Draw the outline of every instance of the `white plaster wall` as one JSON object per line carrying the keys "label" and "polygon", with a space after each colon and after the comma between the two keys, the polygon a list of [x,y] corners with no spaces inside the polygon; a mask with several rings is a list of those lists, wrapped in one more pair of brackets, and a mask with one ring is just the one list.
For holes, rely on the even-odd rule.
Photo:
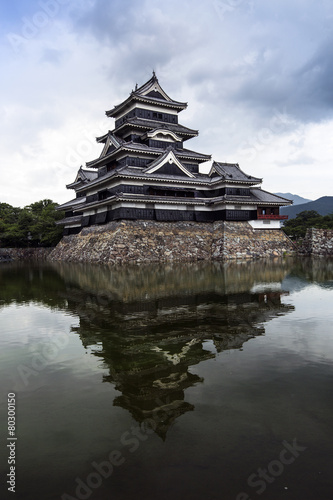
{"label": "white plaster wall", "polygon": [[255,229],[280,229],[280,221],[278,220],[250,220],[252,221],[248,221],[252,228]]}

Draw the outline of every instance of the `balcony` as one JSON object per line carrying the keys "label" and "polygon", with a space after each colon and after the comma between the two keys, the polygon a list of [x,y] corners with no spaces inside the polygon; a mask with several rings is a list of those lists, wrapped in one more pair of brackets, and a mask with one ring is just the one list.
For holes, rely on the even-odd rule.
{"label": "balcony", "polygon": [[257,216],[258,220],[286,220],[288,219],[288,215],[278,215],[270,214],[266,214],[264,215],[259,215]]}

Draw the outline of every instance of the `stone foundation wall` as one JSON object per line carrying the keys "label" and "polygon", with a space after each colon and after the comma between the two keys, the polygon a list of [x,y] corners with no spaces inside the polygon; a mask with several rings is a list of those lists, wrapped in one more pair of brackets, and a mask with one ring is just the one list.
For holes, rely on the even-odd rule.
{"label": "stone foundation wall", "polygon": [[48,259],[58,261],[90,262],[118,264],[127,263],[211,260],[281,256],[287,253],[292,253],[293,245],[281,230],[253,230],[247,222],[223,222],[207,223],[185,222],[128,221],[114,221],[102,226],[92,226],[84,229],[77,235],[65,236],[51,253]]}
{"label": "stone foundation wall", "polygon": [[53,249],[54,248],[0,248],[0,262],[14,260],[45,260]]}
{"label": "stone foundation wall", "polygon": [[312,228],[307,230],[307,232],[302,244],[299,250],[299,253],[314,255],[323,256],[333,256],[333,230],[318,229]]}
{"label": "stone foundation wall", "polygon": [[[227,260],[232,259],[240,259],[270,257],[277,257],[294,252],[294,246],[291,240],[285,234],[282,230],[263,229],[255,230],[246,222],[229,222],[227,221],[222,223],[224,227],[224,232],[222,244],[218,250],[217,254],[222,251],[222,257]],[[213,247],[216,244],[214,240]]]}

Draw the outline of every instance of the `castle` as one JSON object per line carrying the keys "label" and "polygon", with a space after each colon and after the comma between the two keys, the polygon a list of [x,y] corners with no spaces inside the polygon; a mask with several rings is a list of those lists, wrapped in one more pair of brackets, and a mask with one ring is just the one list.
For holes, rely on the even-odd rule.
{"label": "castle", "polygon": [[59,209],[65,211],[65,218],[60,222],[64,227],[64,235],[79,234],[82,229],[89,226],[104,225],[112,221],[129,220],[148,220],[168,222],[187,221],[198,223],[222,221],[246,221],[255,229],[280,229],[280,219],[288,218],[279,214],[279,206],[291,205],[291,201],[261,189],[262,179],[247,174],[236,164],[213,161],[208,173],[200,172],[200,164],[211,160],[211,156],[185,148],[186,141],[198,135],[198,131],[180,125],[177,115],[187,107],[187,103],[175,101],[166,94],[153,71],[153,77],[140,87],[136,87],[124,101],[105,113],[109,117],[115,119],[115,127],[96,140],[104,146],[100,156],[79,169],[74,182],[66,186],[75,191],[75,198],[61,205]]}

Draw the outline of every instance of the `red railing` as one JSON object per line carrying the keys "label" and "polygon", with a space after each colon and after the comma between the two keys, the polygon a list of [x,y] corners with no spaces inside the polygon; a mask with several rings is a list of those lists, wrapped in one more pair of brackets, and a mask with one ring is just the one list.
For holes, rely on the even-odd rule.
{"label": "red railing", "polygon": [[265,215],[258,215],[258,220],[284,220],[288,219],[288,216],[286,215],[280,215],[269,214]]}

